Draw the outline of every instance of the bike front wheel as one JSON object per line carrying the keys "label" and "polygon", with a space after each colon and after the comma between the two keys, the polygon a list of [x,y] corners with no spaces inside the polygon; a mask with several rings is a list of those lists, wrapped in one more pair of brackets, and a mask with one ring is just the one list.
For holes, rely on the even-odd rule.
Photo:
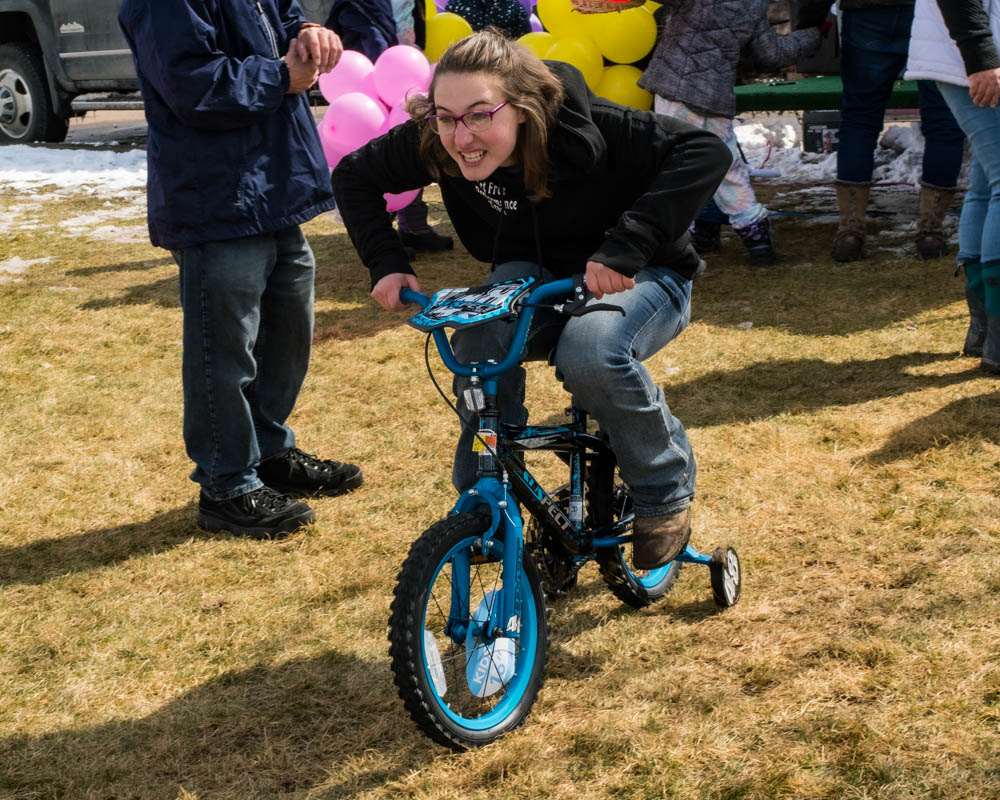
{"label": "bike front wheel", "polygon": [[[520,725],[530,711],[544,680],[548,645],[548,626],[541,581],[532,560],[522,556],[512,616],[502,621],[500,611],[505,578],[498,545],[483,553],[482,538],[489,525],[489,516],[463,512],[439,521],[424,532],[413,544],[397,578],[389,623],[390,654],[395,683],[407,710],[419,727],[434,740],[459,751],[483,746]],[[500,546],[502,534],[494,536]]]}

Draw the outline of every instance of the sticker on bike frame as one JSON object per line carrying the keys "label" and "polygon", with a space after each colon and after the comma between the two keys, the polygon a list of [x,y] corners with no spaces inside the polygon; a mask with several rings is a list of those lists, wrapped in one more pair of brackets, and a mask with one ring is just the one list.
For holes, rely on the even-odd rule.
{"label": "sticker on bike frame", "polygon": [[474,438],[472,448],[473,452],[484,452],[488,446],[495,453],[497,442],[497,432],[490,430],[479,430],[476,437]]}
{"label": "sticker on bike frame", "polygon": [[533,277],[523,277],[481,287],[441,289],[433,295],[428,305],[410,319],[409,323],[420,331],[428,332],[443,327],[469,327],[516,315],[517,311],[515,304],[537,280]]}

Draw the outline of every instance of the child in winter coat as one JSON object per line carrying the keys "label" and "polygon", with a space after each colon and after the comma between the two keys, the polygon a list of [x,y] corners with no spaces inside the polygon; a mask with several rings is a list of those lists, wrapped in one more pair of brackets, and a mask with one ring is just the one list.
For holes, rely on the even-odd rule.
{"label": "child in winter coat", "polygon": [[[748,170],[740,155],[733,125],[736,108],[734,87],[741,52],[745,47],[761,66],[775,68],[794,63],[818,50],[821,35],[814,29],[797,31],[787,36],[778,35],[767,21],[768,0],[665,0],[657,13],[666,16],[659,40],[639,85],[655,95],[654,110],[716,134],[726,142],[733,154],[733,163],[713,199],[720,210],[725,214],[748,250],[751,266],[768,265],[775,260],[768,210],[757,201],[750,183]],[[705,237],[713,232],[718,237],[718,224],[698,220],[695,235]]]}

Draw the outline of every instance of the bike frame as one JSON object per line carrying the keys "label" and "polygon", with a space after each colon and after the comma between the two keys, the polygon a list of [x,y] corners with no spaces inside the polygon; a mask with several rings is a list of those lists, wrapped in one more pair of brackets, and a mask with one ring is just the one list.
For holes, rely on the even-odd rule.
{"label": "bike frame", "polygon": [[[535,307],[546,299],[573,294],[580,286],[571,277],[538,286],[523,301],[509,352],[499,363],[463,364],[456,359],[445,331],[441,326],[430,331],[443,362],[450,371],[482,385],[485,407],[480,413],[479,440],[482,444],[478,481],[461,495],[450,513],[472,512],[484,505],[490,510],[491,522],[482,539],[482,553],[501,558],[503,578],[500,603],[493,606],[491,617],[482,632],[485,640],[499,636],[518,637],[517,626],[512,624],[518,605],[517,592],[520,588],[524,538],[523,505],[571,555],[585,559],[593,556],[595,549],[621,546],[631,541],[632,514],[589,531],[584,524],[582,508],[587,462],[599,459],[612,468],[598,480],[607,480],[610,491],[615,457],[607,441],[586,432],[587,414],[573,407],[570,424],[551,426],[501,426],[496,402],[498,377],[516,366],[522,358]],[[570,466],[570,514],[565,513],[528,470],[519,454],[529,449],[558,452]],[[449,629],[453,637],[461,633],[462,621],[469,619],[469,587],[462,581],[469,571],[456,568],[461,578],[453,582]],[[403,288],[400,300],[425,307],[430,301],[428,296]],[[677,561],[709,564],[711,559],[688,546]],[[499,530],[504,534],[501,548],[495,538]],[[574,498],[579,498],[579,510],[574,509]]]}

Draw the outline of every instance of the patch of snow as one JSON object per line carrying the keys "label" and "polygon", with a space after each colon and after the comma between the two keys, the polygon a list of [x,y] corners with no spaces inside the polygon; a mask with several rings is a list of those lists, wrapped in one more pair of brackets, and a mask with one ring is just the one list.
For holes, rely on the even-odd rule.
{"label": "patch of snow", "polygon": [[31,266],[37,264],[50,262],[53,257],[47,257],[27,260],[16,256],[0,263],[0,273],[19,274],[23,274]]}

